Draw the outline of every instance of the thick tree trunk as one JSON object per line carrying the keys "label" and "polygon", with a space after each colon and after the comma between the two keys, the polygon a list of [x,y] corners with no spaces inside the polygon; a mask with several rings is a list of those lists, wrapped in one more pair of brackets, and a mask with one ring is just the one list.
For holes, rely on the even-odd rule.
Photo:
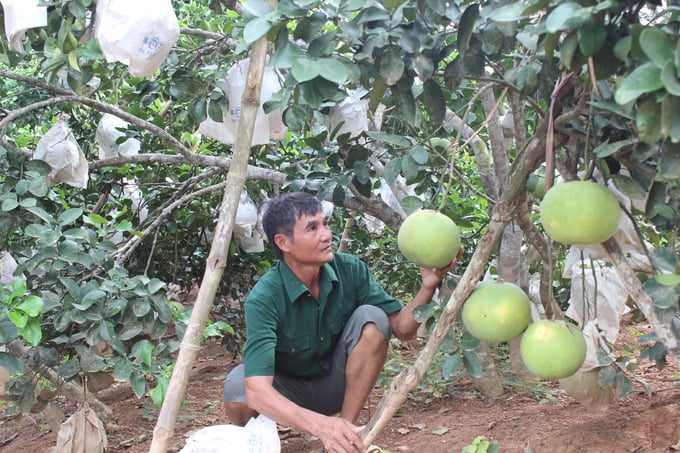
{"label": "thick tree trunk", "polygon": [[[255,122],[260,103],[260,94],[267,51],[267,38],[262,36],[252,47],[246,85],[242,99],[242,111],[231,166],[228,173],[215,234],[207,260],[205,272],[187,328],[181,343],[179,353],[154,432],[150,453],[165,453],[173,433],[178,413],[200,345],[202,336],[213,301],[227,262],[229,248],[240,198],[247,176],[247,167]],[[268,0],[270,7],[275,8],[275,0]]]}

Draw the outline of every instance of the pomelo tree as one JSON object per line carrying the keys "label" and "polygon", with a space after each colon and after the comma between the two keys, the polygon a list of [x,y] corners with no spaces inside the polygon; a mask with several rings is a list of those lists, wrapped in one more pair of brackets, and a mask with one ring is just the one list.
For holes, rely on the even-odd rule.
{"label": "pomelo tree", "polygon": [[[418,314],[436,319],[416,363],[397,376],[364,434],[372,440],[426,372],[450,332],[461,306],[487,271],[527,289],[534,280],[538,289],[533,296],[546,318],[563,318],[564,307],[554,289],[567,248],[546,236],[536,217],[538,203],[525,187],[530,175],[543,165],[547,188],[553,185],[557,172],[565,181],[592,180],[618,190],[625,218],[633,222],[634,235],[617,236],[583,253],[609,260],[630,297],[655,328],[659,344],[650,357],[662,363],[666,356],[680,364],[678,302],[680,291],[678,254],[680,157],[677,114],[680,100],[676,6],[651,3],[576,2],[318,1],[169,1],[177,18],[178,36],[157,69],[148,74],[105,53],[96,10],[109,2],[86,0],[63,0],[46,6],[46,22],[0,40],[0,82],[4,90],[0,124],[0,159],[6,171],[0,176],[0,222],[5,233],[0,248],[18,264],[12,277],[26,280],[3,287],[2,339],[12,354],[2,353],[2,364],[26,377],[14,384],[27,409],[35,405],[30,376],[51,369],[55,381],[81,382],[112,371],[116,379],[129,380],[138,396],[150,391],[159,400],[181,370],[168,377],[179,341],[165,339],[166,332],[202,331],[212,305],[217,286],[237,302],[273,258],[267,251],[246,254],[247,244],[232,238],[243,193],[256,202],[281,190],[308,190],[333,203],[346,245],[363,238],[375,219],[395,233],[408,213],[423,207],[440,210],[460,226],[466,253],[452,292]],[[61,182],[42,152],[54,127],[75,157],[72,167],[88,170],[77,181]],[[258,109],[280,113],[285,135],[250,147]],[[202,287],[191,317],[167,297],[167,282],[187,286],[195,281]],[[229,69],[250,56],[243,98],[230,99]],[[483,370],[466,348],[450,348],[449,375],[464,363],[473,376]],[[409,266],[364,254],[389,285]],[[105,113],[124,121],[113,126],[112,155],[107,155],[97,134]],[[205,130],[207,122],[220,123],[243,112],[234,138]],[[276,71],[279,87],[261,104],[264,62]],[[607,350],[601,367],[622,372]],[[353,129],[356,111],[365,111],[368,121]],[[162,426],[164,436],[172,430],[172,417]],[[159,384],[148,386],[145,376],[155,376]],[[180,381],[173,395],[180,398],[184,390]],[[630,260],[633,251],[640,252],[641,262]],[[11,11],[3,1],[3,19]],[[137,152],[125,151],[137,142]]]}

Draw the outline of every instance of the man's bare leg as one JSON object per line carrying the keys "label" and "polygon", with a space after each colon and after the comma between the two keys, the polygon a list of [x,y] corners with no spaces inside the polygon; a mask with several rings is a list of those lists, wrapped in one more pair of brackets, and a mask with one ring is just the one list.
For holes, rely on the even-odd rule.
{"label": "man's bare leg", "polygon": [[224,402],[224,406],[225,412],[231,423],[240,426],[245,426],[250,419],[258,416],[258,413],[249,407],[248,407],[246,403],[234,403]]}
{"label": "man's bare leg", "polygon": [[373,388],[378,376],[384,365],[386,359],[388,348],[387,340],[374,323],[370,322],[365,324],[358,342],[348,357],[346,365],[346,388],[340,416],[352,423],[356,423],[364,404]]}

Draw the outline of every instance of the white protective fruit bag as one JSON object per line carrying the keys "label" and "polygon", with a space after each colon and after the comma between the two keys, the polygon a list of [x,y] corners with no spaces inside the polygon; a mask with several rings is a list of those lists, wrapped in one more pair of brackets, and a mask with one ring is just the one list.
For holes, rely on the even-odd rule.
{"label": "white protective fruit bag", "polygon": [[[241,115],[241,101],[245,88],[249,66],[249,57],[236,63],[229,69],[226,79],[229,86],[229,110],[223,114],[223,122],[217,122],[208,118],[199,125],[199,133],[227,144],[233,144],[238,133],[238,127]],[[264,69],[260,99],[260,105],[256,119],[251,146],[267,144],[271,141],[281,141],[287,133],[287,128],[283,122],[281,110],[274,110],[266,115],[262,106],[265,102],[271,100],[274,94],[281,89],[281,83],[278,74],[274,68],[267,66]]]}
{"label": "white protective fruit bag", "polygon": [[52,169],[46,177],[46,184],[51,185],[62,182],[77,188],[86,188],[89,178],[89,168],[87,160],[72,132],[66,123],[65,118],[60,118],[38,142],[33,158],[42,160],[49,164]]}
{"label": "white protective fruit bag", "polygon": [[179,453],[280,453],[281,449],[276,423],[260,414],[257,418],[251,418],[245,427],[233,425],[218,425],[205,427],[192,434],[188,439],[185,446]]}
{"label": "white protective fruit bag", "polygon": [[137,77],[149,77],[155,73],[167,56],[179,37],[179,24],[170,0],[98,0],[96,12],[96,36],[107,61],[118,61],[129,66],[129,73]]}
{"label": "white protective fruit bag", "polygon": [[128,127],[130,125],[126,121],[114,115],[106,113],[102,117],[97,127],[95,135],[95,139],[99,146],[99,159],[114,158],[120,156],[130,156],[137,155],[141,147],[141,142],[137,139],[133,138],[129,138],[121,143],[117,143],[120,138],[125,136],[125,133],[120,130]]}
{"label": "white protective fruit bag", "polygon": [[38,6],[40,0],[0,0],[3,7],[4,23],[7,39],[9,43],[9,49],[16,52],[24,53],[23,44],[22,42],[25,36],[25,31],[30,28],[43,27],[47,25],[47,6]]}

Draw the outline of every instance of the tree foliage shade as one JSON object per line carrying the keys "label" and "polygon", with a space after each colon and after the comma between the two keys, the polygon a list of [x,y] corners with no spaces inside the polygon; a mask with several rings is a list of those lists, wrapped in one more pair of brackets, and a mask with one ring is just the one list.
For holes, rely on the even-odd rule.
{"label": "tree foliage shade", "polygon": [[[219,122],[240,107],[229,99],[228,69],[248,55],[251,44],[264,36],[270,43],[269,65],[278,71],[282,87],[262,106],[265,113],[280,111],[288,131],[284,139],[252,148],[245,189],[255,204],[279,191],[306,190],[334,203],[337,239],[347,227],[346,247],[365,258],[388,289],[406,300],[417,288],[417,270],[407,265],[396,249],[393,235],[408,212],[423,207],[441,209],[462,228],[466,250],[461,265],[464,269],[494,218],[490,213],[513,184],[517,169],[529,164],[566,179],[596,179],[620,190],[630,216],[649,245],[652,268],[641,283],[654,304],[654,311],[678,341],[678,256],[680,156],[680,52],[677,5],[651,2],[463,2],[390,0],[280,1],[274,9],[261,0],[239,3],[199,1],[172,1],[182,32],[169,55],[151,77],[133,77],[125,64],[107,61],[93,32],[96,3],[86,0],[51,1],[45,26],[26,30],[23,53],[11,50],[3,32],[0,47],[2,106],[0,113],[0,162],[5,170],[0,179],[0,249],[15,256],[26,288],[3,287],[0,338],[4,344],[21,339],[40,347],[24,362],[2,355],[0,362],[15,371],[39,362],[55,369],[66,380],[105,370],[131,383],[137,396],[148,392],[145,375],[165,376],[176,346],[186,320],[186,308],[166,297],[169,282],[190,288],[202,275],[233,146],[197,132],[206,119]],[[50,164],[30,157],[41,139],[63,114],[89,165],[89,182],[83,190],[47,183]],[[237,305],[274,259],[270,252],[244,253],[244,244],[233,240],[220,294]],[[120,148],[138,139],[139,154],[101,157],[96,131],[105,112],[125,120],[114,143]],[[537,201],[523,190],[511,215],[523,222],[527,249],[540,250],[545,238],[535,219]],[[541,265],[563,257],[558,243],[532,263],[531,272],[555,283],[543,296],[543,305],[569,291],[558,270]],[[462,369],[475,377],[484,371],[472,348],[456,348],[448,340],[442,344],[449,376]],[[356,133],[347,129],[356,120],[345,110],[341,122],[330,122],[335,113],[355,99],[367,102],[368,122]],[[238,327],[239,312],[218,304],[213,314]],[[238,330],[214,322],[208,335],[225,334],[239,346]],[[423,322],[436,318],[441,308],[433,306],[417,314]],[[527,163],[531,142],[540,144],[542,158]],[[164,382],[151,395],[161,401]],[[433,146],[432,138],[446,140],[449,146]]]}

